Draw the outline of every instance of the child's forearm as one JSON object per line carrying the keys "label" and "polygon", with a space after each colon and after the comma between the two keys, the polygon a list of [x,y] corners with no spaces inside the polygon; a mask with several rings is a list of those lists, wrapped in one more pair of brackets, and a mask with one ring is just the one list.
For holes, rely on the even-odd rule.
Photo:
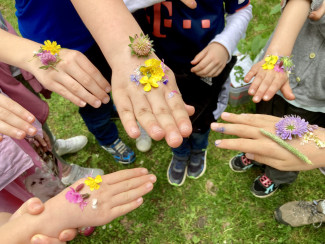
{"label": "child's forearm", "polygon": [[310,7],[310,0],[290,0],[287,4],[279,20],[278,24],[271,42],[266,52],[266,56],[267,55],[290,56],[295,42],[298,35],[302,27],[308,16],[309,11]]}

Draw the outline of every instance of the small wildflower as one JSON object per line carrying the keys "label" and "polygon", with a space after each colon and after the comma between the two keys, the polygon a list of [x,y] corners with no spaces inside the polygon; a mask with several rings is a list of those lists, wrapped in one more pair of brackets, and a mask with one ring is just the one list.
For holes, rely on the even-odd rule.
{"label": "small wildflower", "polygon": [[129,36],[131,43],[129,46],[131,49],[131,53],[132,55],[136,55],[139,57],[147,57],[153,50],[154,52],[153,45],[153,41],[151,41],[148,35],[144,35],[142,32],[139,37],[137,34],[133,37]]}
{"label": "small wildflower", "polygon": [[102,182],[102,179],[100,175],[97,175],[96,178],[88,177],[87,178],[85,181],[85,184],[89,186],[91,191],[99,189],[100,185],[98,184]]}
{"label": "small wildflower", "polygon": [[292,140],[292,137],[296,137],[297,136],[301,137],[310,130],[310,127],[308,122],[303,119],[299,116],[291,115],[287,116],[283,116],[285,117],[282,119],[275,125],[276,129],[276,134],[284,140],[287,139]]}
{"label": "small wildflower", "polygon": [[51,42],[50,40],[46,40],[45,42],[44,40],[44,45],[41,46],[42,50],[47,51],[49,51],[52,55],[59,54],[59,52],[61,48],[61,46],[57,44],[57,42],[55,41]]}

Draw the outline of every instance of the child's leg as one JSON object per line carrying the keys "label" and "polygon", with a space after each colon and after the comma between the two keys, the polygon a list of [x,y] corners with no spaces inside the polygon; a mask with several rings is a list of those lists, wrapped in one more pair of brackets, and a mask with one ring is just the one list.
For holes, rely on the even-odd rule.
{"label": "child's leg", "polygon": [[173,156],[167,170],[167,174],[168,182],[173,185],[176,186],[180,186],[185,182],[187,171],[187,166],[191,150],[190,144],[189,142],[189,138],[183,138],[183,140],[182,145],[177,148],[172,148]]}
{"label": "child's leg", "polygon": [[202,133],[194,133],[190,136],[191,148],[191,152],[190,157],[187,174],[188,177],[193,179],[197,179],[202,176],[205,172],[207,164],[206,163],[208,140],[210,130],[209,128],[206,132]]}

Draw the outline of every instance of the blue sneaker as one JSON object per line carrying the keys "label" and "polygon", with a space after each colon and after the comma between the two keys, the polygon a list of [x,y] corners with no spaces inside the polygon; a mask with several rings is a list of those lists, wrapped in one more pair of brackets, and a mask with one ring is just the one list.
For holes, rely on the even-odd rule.
{"label": "blue sneaker", "polygon": [[169,165],[167,172],[167,176],[168,182],[172,185],[177,186],[181,186],[185,182],[187,171],[188,157],[179,157],[175,155],[173,155],[172,159]]}
{"label": "blue sneaker", "polygon": [[133,151],[126,145],[124,143],[121,139],[118,138],[115,142],[110,145],[106,146],[102,146],[102,148],[111,154],[114,158],[116,162],[123,164],[130,164],[134,162],[136,158],[136,157]]}
{"label": "blue sneaker", "polygon": [[206,160],[207,154],[207,150],[205,149],[203,150],[194,150],[191,152],[190,159],[187,172],[187,176],[192,179],[197,179],[199,178],[205,173],[207,165]]}

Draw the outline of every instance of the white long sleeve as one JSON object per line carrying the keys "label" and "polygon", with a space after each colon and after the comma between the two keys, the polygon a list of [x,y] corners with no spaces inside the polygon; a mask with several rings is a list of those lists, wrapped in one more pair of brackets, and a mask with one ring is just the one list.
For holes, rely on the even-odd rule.
{"label": "white long sleeve", "polygon": [[233,53],[236,49],[238,43],[240,39],[244,37],[246,32],[247,27],[252,17],[252,6],[250,5],[246,7],[233,14],[229,15],[227,15],[226,20],[226,25],[223,31],[212,39],[210,43],[212,42],[216,42],[221,44],[227,49],[229,56],[229,58],[228,63],[231,59],[231,57]]}
{"label": "white long sleeve", "polygon": [[140,9],[148,7],[153,5],[157,3],[165,1],[166,0],[124,0],[124,2],[127,7],[131,13],[132,13]]}

